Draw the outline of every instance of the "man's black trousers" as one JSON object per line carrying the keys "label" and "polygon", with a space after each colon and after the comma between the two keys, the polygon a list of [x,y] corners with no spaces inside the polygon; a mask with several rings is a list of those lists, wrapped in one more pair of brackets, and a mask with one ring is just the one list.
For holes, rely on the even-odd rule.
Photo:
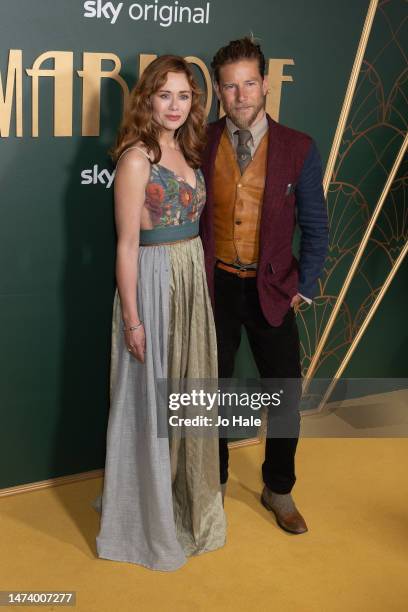
{"label": "man's black trousers", "polygon": [[[256,285],[256,278],[241,278],[231,272],[216,268],[215,273],[215,321],[217,334],[219,378],[232,378],[235,359],[240,343],[242,326],[245,327],[253,355],[261,378],[270,379],[297,379],[300,385],[301,375],[299,337],[294,309],[290,306],[281,325],[276,327],[269,325],[261,310]],[[291,423],[290,437],[267,436],[265,447],[265,457],[262,469],[264,483],[274,492],[284,494],[290,492],[295,482],[295,455],[298,439],[300,419],[298,408],[299,395],[285,408],[292,413],[286,416]],[[220,437],[220,479],[222,484],[228,480],[228,439]],[[274,425],[270,413],[268,426],[272,432]]]}

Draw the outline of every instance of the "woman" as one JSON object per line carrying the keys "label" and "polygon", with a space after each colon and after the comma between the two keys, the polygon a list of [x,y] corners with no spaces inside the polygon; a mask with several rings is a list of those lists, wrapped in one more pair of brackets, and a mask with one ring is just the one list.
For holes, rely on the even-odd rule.
{"label": "woman", "polygon": [[205,139],[205,118],[201,95],[188,64],[183,58],[167,55],[154,60],[145,70],[132,92],[112,157],[117,162],[115,180],[115,219],[117,231],[116,288],[113,310],[111,369],[111,403],[107,435],[107,446],[100,532],[96,539],[98,557],[136,563],[157,570],[175,570],[184,564],[187,556],[219,548],[225,543],[225,520],[219,482],[218,435],[173,434],[168,438],[158,434],[159,380],[215,379],[217,375],[217,358],[215,329],[205,276],[203,252],[198,232],[199,217],[205,202],[205,182],[199,166]]}

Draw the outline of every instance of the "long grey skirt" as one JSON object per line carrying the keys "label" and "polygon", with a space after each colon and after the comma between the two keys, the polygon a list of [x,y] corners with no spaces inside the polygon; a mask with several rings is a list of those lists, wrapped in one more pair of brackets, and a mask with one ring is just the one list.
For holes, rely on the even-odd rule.
{"label": "long grey skirt", "polygon": [[115,293],[113,309],[110,396],[111,401],[107,434],[107,444],[103,492],[92,504],[101,512],[100,530],[96,539],[97,555],[102,558],[139,564],[152,569],[169,571],[177,569],[186,562],[186,557],[217,549],[225,544],[226,523],[219,483],[219,455],[217,435],[173,437],[158,437],[157,425],[158,379],[217,379],[217,353],[214,320],[206,282],[202,244],[198,238],[168,245],[140,247],[139,256],[137,297],[139,316],[144,322],[146,341],[145,363],[141,364],[128,351],[124,341],[119,293]]}

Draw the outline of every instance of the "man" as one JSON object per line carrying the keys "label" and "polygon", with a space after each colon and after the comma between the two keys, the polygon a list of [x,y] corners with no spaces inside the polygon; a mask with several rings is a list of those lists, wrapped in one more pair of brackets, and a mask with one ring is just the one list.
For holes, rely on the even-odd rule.
{"label": "man", "polygon": [[[321,161],[314,141],[306,134],[286,127],[274,121],[264,110],[268,84],[265,75],[265,59],[260,47],[249,38],[231,42],[216,53],[212,62],[215,91],[227,115],[209,126],[208,133],[209,138],[202,165],[207,187],[207,202],[200,221],[200,231],[204,248],[209,289],[213,303],[218,342],[219,378],[230,378],[233,373],[235,357],[240,343],[241,329],[244,325],[261,378],[301,380],[299,336],[294,312],[303,299],[310,303],[316,294],[318,278],[322,271],[328,244],[328,220],[322,185]],[[289,435],[267,435],[262,473],[264,482],[261,501],[266,508],[273,511],[281,528],[295,534],[306,532],[307,527],[290,494],[295,482],[295,453],[298,440],[300,418],[297,397],[289,408],[296,413],[295,427]],[[228,440],[220,437],[220,472],[223,495],[228,477]],[[301,231],[299,262],[292,254],[292,244],[296,221]]]}

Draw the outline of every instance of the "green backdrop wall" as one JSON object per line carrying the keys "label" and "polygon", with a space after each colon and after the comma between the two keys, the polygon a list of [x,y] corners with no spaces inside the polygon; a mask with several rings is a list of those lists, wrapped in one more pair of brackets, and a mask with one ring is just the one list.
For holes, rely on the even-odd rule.
{"label": "green backdrop wall", "polygon": [[[146,56],[171,52],[194,58],[208,67],[215,50],[230,40],[252,32],[260,40],[267,60],[284,60],[279,121],[314,135],[326,164],[370,1],[315,0],[309,4],[299,0],[212,1],[152,2],[145,19],[137,19],[148,3],[65,0],[9,0],[0,4],[0,177],[1,191],[0,220],[0,371],[2,423],[0,453],[0,488],[103,467],[108,409],[110,325],[114,283],[115,236],[113,219],[112,166],[107,156],[120,119],[125,88],[134,85]],[[405,351],[401,334],[404,319],[400,296],[407,288],[395,281],[379,313],[371,324],[366,345],[362,342],[350,366],[352,374],[387,376],[407,375],[400,356]],[[390,28],[380,11],[391,14],[393,25],[405,18],[403,1],[380,2],[372,35],[372,56],[387,44]],[[340,180],[362,177],[371,159],[366,149],[358,149]],[[314,319],[313,308],[299,314],[304,348]],[[371,176],[365,202],[373,203],[385,179],[378,171],[374,183]],[[383,56],[376,70],[380,78],[395,64],[396,48]],[[398,136],[386,150],[385,174],[407,126],[401,121]],[[250,373],[253,365],[244,342],[236,370]],[[330,295],[335,295],[344,280],[344,268],[336,270]],[[379,130],[375,140],[381,152],[388,136]],[[383,339],[381,356],[366,348]],[[317,335],[303,355],[306,369]],[[216,119],[218,110],[214,99],[208,117]],[[360,97],[365,100],[364,76],[362,67]],[[365,109],[368,122],[377,96],[373,93],[372,106]],[[182,24],[176,18],[182,5],[185,9]],[[205,88],[204,72],[196,67],[198,77]],[[393,76],[394,82],[405,68],[400,64]],[[403,198],[403,170],[399,192],[395,198]],[[406,219],[399,244],[406,240]],[[330,375],[334,367],[325,365],[324,376]],[[279,98],[278,82],[271,93]],[[345,205],[346,215],[352,217],[354,212]],[[406,266],[397,276],[406,278]],[[322,285],[322,301],[328,293]],[[370,369],[367,365],[367,349],[370,354]],[[106,75],[99,79],[98,68]],[[368,215],[361,216],[362,227]],[[115,19],[111,9],[119,10]],[[334,261],[340,256],[333,250]]]}

